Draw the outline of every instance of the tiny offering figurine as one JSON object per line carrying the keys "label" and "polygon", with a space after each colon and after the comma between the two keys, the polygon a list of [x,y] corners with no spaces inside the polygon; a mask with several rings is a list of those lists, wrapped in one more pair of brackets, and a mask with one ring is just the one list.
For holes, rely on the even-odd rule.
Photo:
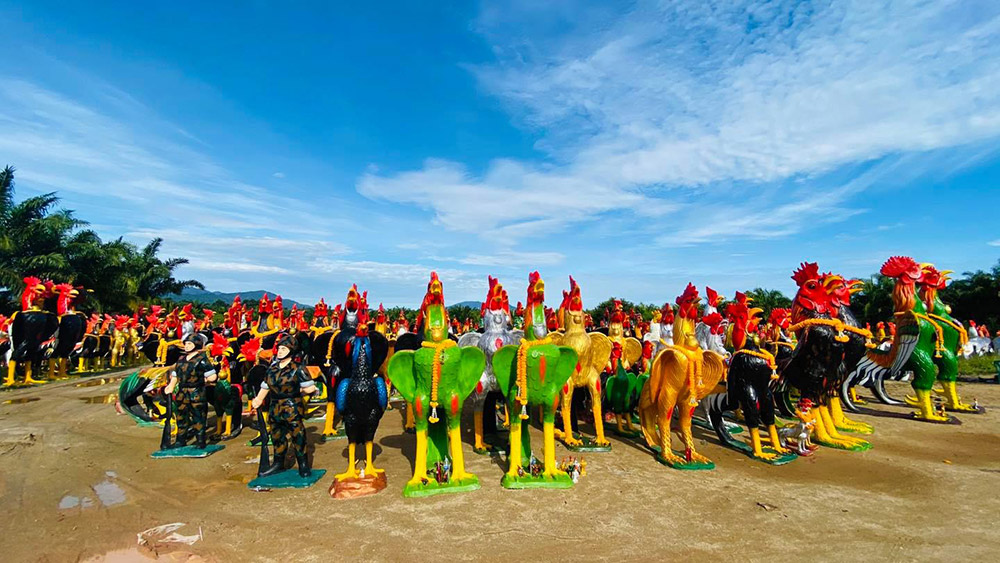
{"label": "tiny offering figurine", "polygon": [[[544,303],[544,282],[536,271],[529,275],[527,302],[524,313],[524,337],[518,346],[505,346],[494,354],[493,364],[498,384],[507,401],[509,416],[509,440],[508,470],[502,480],[504,488],[569,488],[573,486],[572,480],[565,472],[558,469],[555,457],[554,419],[560,393],[576,369],[578,358],[577,352],[571,347],[555,345],[548,333]],[[541,407],[543,422],[543,469],[532,471],[530,441],[527,422],[529,405]],[[526,466],[530,471],[522,472]]]}
{"label": "tiny offering figurine", "polygon": [[402,493],[407,497],[420,497],[447,492],[458,492],[479,489],[479,477],[465,471],[460,422],[463,401],[472,393],[482,374],[485,364],[485,356],[478,347],[458,347],[456,342],[448,337],[449,319],[444,304],[442,283],[433,271],[416,323],[422,339],[418,350],[397,350],[388,364],[388,374],[393,385],[413,408],[417,444],[414,474]]}

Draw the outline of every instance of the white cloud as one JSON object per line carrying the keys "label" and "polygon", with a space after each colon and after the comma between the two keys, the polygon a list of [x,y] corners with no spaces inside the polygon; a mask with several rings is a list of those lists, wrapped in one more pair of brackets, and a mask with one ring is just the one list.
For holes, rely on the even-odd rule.
{"label": "white cloud", "polygon": [[996,239],[998,240],[994,240],[987,243],[990,246],[1000,246],[1000,239]]}
{"label": "white cloud", "polygon": [[271,175],[275,178],[281,179],[285,178],[285,174],[282,172],[276,172]]}
{"label": "white cloud", "polygon": [[[998,6],[943,3],[861,1],[824,6],[768,4],[640,3],[618,19],[605,12],[574,18],[585,10],[518,5],[489,9],[478,27],[494,45],[498,63],[474,69],[485,91],[500,97],[520,122],[541,135],[538,145],[549,157],[545,164],[496,158],[480,176],[469,173],[461,163],[429,158],[422,168],[391,175],[370,171],[358,181],[358,191],[368,197],[415,205],[433,212],[435,220],[448,229],[517,241],[617,212],[649,216],[670,215],[671,231],[688,231],[683,244],[743,236],[776,237],[791,235],[818,223],[847,219],[859,212],[846,202],[872,184],[832,189],[818,204],[815,185],[774,190],[776,183],[811,179],[846,165],[887,158],[890,169],[896,157],[980,142],[1000,136],[1000,22]],[[544,18],[553,18],[573,31],[567,36],[552,38]],[[933,158],[915,162],[913,173],[934,169]],[[729,219],[727,226],[706,225],[705,214]],[[715,205],[727,201],[728,216]]]}
{"label": "white cloud", "polygon": [[293,274],[293,272],[285,268],[275,266],[242,262],[207,262],[199,261],[190,263],[191,268],[196,270],[226,272],[253,273]]}

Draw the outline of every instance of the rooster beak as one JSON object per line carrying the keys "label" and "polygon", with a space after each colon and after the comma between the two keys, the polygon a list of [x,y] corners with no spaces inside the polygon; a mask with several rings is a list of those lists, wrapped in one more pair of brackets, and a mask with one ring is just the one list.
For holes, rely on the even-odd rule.
{"label": "rooster beak", "polygon": [[749,308],[748,313],[750,318],[753,319],[758,315],[762,315],[763,313],[763,309],[761,308]]}

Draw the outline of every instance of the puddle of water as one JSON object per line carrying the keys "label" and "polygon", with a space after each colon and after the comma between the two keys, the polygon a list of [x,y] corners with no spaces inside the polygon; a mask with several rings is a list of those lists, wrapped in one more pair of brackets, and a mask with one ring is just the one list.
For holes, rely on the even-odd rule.
{"label": "puddle of water", "polygon": [[94,504],[92,499],[88,497],[78,497],[69,495],[65,495],[61,500],[59,504],[59,510],[66,510],[75,508],[86,509],[93,507]]}
{"label": "puddle of water", "polygon": [[126,501],[125,491],[120,486],[115,483],[109,478],[93,486],[92,488],[103,506],[108,507],[123,503]]}
{"label": "puddle of water", "polygon": [[75,384],[75,387],[92,387],[104,385],[113,382],[119,378],[100,378],[98,379],[93,379],[81,382]]}
{"label": "puddle of water", "polygon": [[106,395],[100,395],[89,397],[81,397],[80,400],[87,404],[111,404],[116,402],[117,398],[117,394],[110,394]]}
{"label": "puddle of water", "polygon": [[40,397],[25,397],[21,398],[11,399],[3,401],[3,404],[23,404],[40,400]]}

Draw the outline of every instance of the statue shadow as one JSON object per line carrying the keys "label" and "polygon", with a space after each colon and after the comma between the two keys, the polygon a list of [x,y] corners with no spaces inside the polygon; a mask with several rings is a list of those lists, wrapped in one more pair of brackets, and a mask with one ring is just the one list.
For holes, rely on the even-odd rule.
{"label": "statue shadow", "polygon": [[[416,438],[411,434],[403,432],[399,434],[384,436],[375,443],[375,451],[380,456],[383,449],[392,449],[397,450],[409,461],[411,472],[415,471],[416,445]],[[346,451],[344,456],[346,459]]]}

